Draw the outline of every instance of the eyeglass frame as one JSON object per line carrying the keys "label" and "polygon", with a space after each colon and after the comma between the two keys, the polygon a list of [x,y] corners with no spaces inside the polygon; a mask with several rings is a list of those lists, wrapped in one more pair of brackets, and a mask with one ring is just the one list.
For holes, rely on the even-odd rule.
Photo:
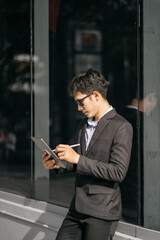
{"label": "eyeglass frame", "polygon": [[82,107],[84,105],[83,102],[85,99],[93,94],[93,92],[84,97],[80,99],[76,100],[75,101],[76,104]]}

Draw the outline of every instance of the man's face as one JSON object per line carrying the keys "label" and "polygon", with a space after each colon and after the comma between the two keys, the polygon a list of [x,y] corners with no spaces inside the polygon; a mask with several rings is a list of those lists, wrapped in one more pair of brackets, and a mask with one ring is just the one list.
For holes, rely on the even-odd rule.
{"label": "man's face", "polygon": [[82,92],[77,92],[74,97],[75,100],[78,106],[78,111],[81,111],[86,117],[91,118],[95,116],[96,112],[96,102],[94,96],[94,94],[93,93],[87,94],[89,95],[85,94],[80,93]]}

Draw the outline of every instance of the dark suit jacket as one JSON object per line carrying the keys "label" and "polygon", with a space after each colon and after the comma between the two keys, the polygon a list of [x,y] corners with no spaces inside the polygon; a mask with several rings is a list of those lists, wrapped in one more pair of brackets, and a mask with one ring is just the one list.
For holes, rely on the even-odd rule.
{"label": "dark suit jacket", "polygon": [[[85,132],[87,125],[87,119],[85,118],[78,131],[78,141],[81,145],[77,149],[77,151],[80,155],[79,163],[76,167],[76,177],[75,196],[71,204],[71,209],[75,209],[78,212],[102,219],[113,220],[117,220],[121,218],[121,196],[118,182],[122,182],[126,175],[129,163],[132,141],[132,126],[124,118],[117,114],[114,109],[101,118],[97,126],[90,143],[87,152],[85,150]],[[73,169],[73,165],[66,163],[68,171]]]}

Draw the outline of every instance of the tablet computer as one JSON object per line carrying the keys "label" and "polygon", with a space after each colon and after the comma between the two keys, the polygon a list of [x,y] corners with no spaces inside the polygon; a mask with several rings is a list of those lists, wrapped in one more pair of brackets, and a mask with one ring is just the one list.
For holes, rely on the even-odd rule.
{"label": "tablet computer", "polygon": [[65,168],[67,167],[63,164],[63,160],[60,160],[56,154],[52,150],[45,141],[41,138],[34,137],[32,136],[31,138],[34,143],[44,152],[44,151],[48,153],[48,154],[52,156],[52,158],[56,161],[56,165],[58,165],[60,167]]}

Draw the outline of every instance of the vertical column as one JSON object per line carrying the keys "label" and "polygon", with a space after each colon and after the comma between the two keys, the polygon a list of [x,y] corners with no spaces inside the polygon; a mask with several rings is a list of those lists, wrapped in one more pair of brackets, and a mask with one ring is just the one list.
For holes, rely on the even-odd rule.
{"label": "vertical column", "polygon": [[143,52],[144,52],[143,60],[144,64],[143,68],[144,78],[143,83],[144,81],[144,226],[150,228],[160,230],[160,182],[159,178],[160,166],[160,104],[159,100],[160,84],[160,65],[159,67],[160,59],[160,29],[159,25],[160,19],[160,1],[154,0],[152,1],[148,0],[144,0],[143,3],[143,32],[144,40],[143,44],[144,48]]}
{"label": "vertical column", "polygon": [[[48,11],[48,1],[40,0],[35,0],[34,3],[34,135],[43,138],[49,144],[49,35],[48,18],[49,20]],[[42,152],[35,146],[35,153],[34,157],[35,161],[35,173],[34,171],[35,179],[35,197],[40,199],[47,200],[48,196],[49,188],[49,172],[44,169],[41,162],[42,158]]]}

